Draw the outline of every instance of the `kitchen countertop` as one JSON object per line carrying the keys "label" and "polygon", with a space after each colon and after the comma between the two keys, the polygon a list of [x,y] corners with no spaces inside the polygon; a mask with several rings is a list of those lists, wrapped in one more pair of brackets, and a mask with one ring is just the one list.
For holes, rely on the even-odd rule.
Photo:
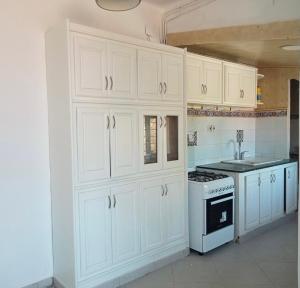
{"label": "kitchen countertop", "polygon": [[230,172],[240,173],[244,173],[252,171],[271,167],[276,166],[292,163],[297,162],[296,160],[292,159],[284,159],[284,160],[276,162],[263,165],[252,166],[246,165],[237,164],[223,163],[221,162],[203,165],[198,165],[197,168],[219,170]]}

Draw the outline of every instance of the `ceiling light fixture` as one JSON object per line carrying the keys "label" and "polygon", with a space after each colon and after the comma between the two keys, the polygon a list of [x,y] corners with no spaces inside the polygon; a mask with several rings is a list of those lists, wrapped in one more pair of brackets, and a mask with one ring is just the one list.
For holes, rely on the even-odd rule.
{"label": "ceiling light fixture", "polygon": [[97,5],[103,9],[110,11],[125,11],[130,10],[137,7],[141,2],[141,0],[95,0]]}
{"label": "ceiling light fixture", "polygon": [[300,51],[300,45],[285,45],[280,47],[282,48],[281,49],[288,51]]}

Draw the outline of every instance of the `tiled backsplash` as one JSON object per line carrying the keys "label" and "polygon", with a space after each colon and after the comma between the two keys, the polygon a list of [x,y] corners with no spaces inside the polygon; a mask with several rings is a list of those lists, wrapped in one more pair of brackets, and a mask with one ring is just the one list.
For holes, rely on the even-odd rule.
{"label": "tiled backsplash", "polygon": [[[240,129],[244,130],[244,141],[242,144],[242,151],[247,150],[246,157],[262,156],[283,157],[287,157],[286,117],[266,117],[260,118],[248,117],[198,117],[188,116],[188,132],[197,131],[197,146],[188,146],[188,167],[192,168],[197,165],[210,163],[233,159],[238,147],[236,140],[236,130]],[[215,126],[215,129],[210,128]]]}

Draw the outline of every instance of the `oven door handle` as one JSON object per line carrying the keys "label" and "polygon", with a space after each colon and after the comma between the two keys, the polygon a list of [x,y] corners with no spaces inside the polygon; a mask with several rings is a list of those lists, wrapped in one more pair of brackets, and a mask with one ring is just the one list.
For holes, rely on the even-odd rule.
{"label": "oven door handle", "polygon": [[224,198],[211,202],[210,205],[215,205],[219,203],[225,202],[226,201],[231,200],[235,198],[234,196],[232,196]]}

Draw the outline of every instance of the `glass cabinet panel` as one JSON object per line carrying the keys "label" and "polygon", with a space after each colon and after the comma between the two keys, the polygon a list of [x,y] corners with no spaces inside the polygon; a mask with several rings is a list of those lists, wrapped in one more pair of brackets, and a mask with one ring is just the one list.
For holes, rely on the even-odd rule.
{"label": "glass cabinet panel", "polygon": [[167,161],[175,161],[179,159],[178,140],[178,116],[167,116],[165,117],[166,125],[166,134],[167,154]]}
{"label": "glass cabinet panel", "polygon": [[158,123],[158,117],[154,115],[145,115],[144,118],[144,164],[149,164],[156,163],[158,162],[157,147],[157,138],[158,126],[157,121]]}

